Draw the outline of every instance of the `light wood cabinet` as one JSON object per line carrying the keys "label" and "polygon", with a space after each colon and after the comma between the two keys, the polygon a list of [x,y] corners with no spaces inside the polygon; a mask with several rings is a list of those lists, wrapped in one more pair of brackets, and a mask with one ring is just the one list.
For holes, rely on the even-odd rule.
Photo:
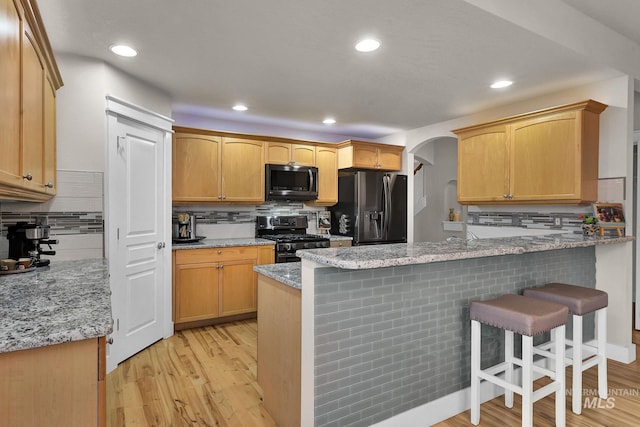
{"label": "light wood cabinet", "polygon": [[338,200],[338,158],[337,149],[333,147],[323,146],[316,146],[316,163],[318,170],[318,199],[309,203],[319,206],[328,206],[335,205]]}
{"label": "light wood cabinet", "polygon": [[221,137],[214,136],[176,132],[173,136],[172,161],[172,197],[174,202],[194,203],[199,202],[220,202],[221,190],[221,182],[219,178],[219,167],[221,155]]}
{"label": "light wood cabinet", "polygon": [[505,126],[493,126],[488,128],[475,129],[459,134],[458,139],[458,199],[461,203],[466,202],[470,203],[475,202],[492,201],[499,202],[504,200],[503,195],[508,194],[508,175],[509,161],[507,145],[507,131]]}
{"label": "light wood cabinet", "polygon": [[348,240],[331,240],[330,243],[330,247],[348,247],[352,246],[352,241]]}
{"label": "light wood cabinet", "polygon": [[400,171],[402,168],[402,152],[405,147],[353,140],[349,140],[343,142],[338,145],[339,150],[338,169],[354,168],[361,169],[372,169],[390,171]]}
{"label": "light wood cabinet", "polygon": [[252,268],[256,263],[256,258],[246,260],[228,261],[220,264],[220,282],[219,286],[220,304],[220,316],[226,316],[240,314],[244,313],[255,312],[257,308],[256,287],[255,273]]}
{"label": "light wood cabinet", "polygon": [[173,251],[173,264],[174,319],[176,330],[191,326],[196,322],[200,325],[219,322],[224,317],[255,313],[257,308],[257,276],[253,269],[256,264],[269,264],[274,262],[274,245],[265,246],[249,246],[180,250]]}
{"label": "light wood cabinet", "polygon": [[55,193],[55,143],[55,92],[62,84],[60,76],[43,28],[39,12],[35,3],[28,0],[0,0],[0,18],[3,28],[0,32],[0,90],[3,98],[0,104],[0,134],[3,151],[0,161],[0,199],[15,200],[46,201]]}
{"label": "light wood cabinet", "polygon": [[597,200],[599,115],[607,106],[592,100],[541,111],[453,131],[458,135],[458,201],[462,204],[583,204]]}
{"label": "light wood cabinet", "polygon": [[262,141],[241,138],[223,137],[194,129],[174,127],[172,162],[173,180],[173,192],[172,199],[175,204],[191,204],[195,203],[216,204],[220,203],[235,204],[261,204],[264,200],[264,157]]}
{"label": "light wood cabinet", "polygon": [[175,307],[175,317],[174,321],[178,323],[201,320],[218,317],[219,311],[218,289],[219,287],[219,267],[217,263],[212,262],[208,263],[180,264],[175,264],[175,277],[176,283],[180,285],[176,290],[176,297],[174,301]]}
{"label": "light wood cabinet", "polygon": [[316,166],[316,147],[312,145],[286,143],[282,142],[267,142],[265,150],[265,163],[270,164],[284,164],[304,166]]}
{"label": "light wood cabinet", "polygon": [[222,200],[226,202],[260,203],[264,202],[264,163],[263,142],[249,139],[223,137],[222,142],[221,171],[222,193]]}
{"label": "light wood cabinet", "polygon": [[21,168],[20,159],[20,121],[21,99],[21,31],[22,11],[13,0],[0,0],[0,20],[4,28],[0,32],[0,84],[0,92],[2,96],[2,102],[0,102],[0,142],[2,146],[2,155],[0,155],[0,183],[20,184],[22,180],[19,176]]}
{"label": "light wood cabinet", "polygon": [[105,338],[101,337],[0,354],[0,425],[32,427],[41,426],[104,426],[106,422],[106,389],[105,385],[106,363]]}

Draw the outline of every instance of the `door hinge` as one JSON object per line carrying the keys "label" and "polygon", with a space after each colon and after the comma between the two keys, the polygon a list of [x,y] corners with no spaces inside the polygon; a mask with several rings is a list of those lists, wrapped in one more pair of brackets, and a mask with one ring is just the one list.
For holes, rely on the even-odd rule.
{"label": "door hinge", "polygon": [[116,331],[119,331],[119,319],[120,318],[116,319]]}
{"label": "door hinge", "polygon": [[117,240],[119,240],[119,228],[117,228]]}

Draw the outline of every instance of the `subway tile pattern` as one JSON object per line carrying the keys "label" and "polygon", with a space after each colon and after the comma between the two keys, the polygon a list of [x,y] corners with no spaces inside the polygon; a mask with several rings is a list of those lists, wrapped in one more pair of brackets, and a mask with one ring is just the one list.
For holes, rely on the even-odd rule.
{"label": "subway tile pattern", "polygon": [[[524,288],[557,281],[595,288],[595,249],[590,247],[510,255],[354,271],[331,268],[315,278],[315,426],[367,426],[465,388],[470,385],[470,335],[469,304],[472,300],[493,298],[506,293],[520,293]],[[503,335],[499,329],[483,326],[482,357],[484,367],[499,362],[503,353]]]}
{"label": "subway tile pattern", "polygon": [[[582,233],[581,225],[583,220],[578,216],[592,214],[591,210],[580,213],[555,213],[551,214],[524,212],[517,213],[493,212],[469,212],[467,222],[474,225],[519,227],[533,229],[565,230],[566,232],[580,234]],[[560,226],[555,225],[556,219],[560,219]]]}
{"label": "subway tile pattern", "polygon": [[102,212],[16,212],[4,211],[0,213],[1,232],[2,236],[6,236],[8,227],[22,221],[32,223],[48,224],[50,227],[50,235],[53,236],[79,234],[88,234],[103,233],[104,229],[103,218]]}
{"label": "subway tile pattern", "polygon": [[302,202],[272,201],[258,206],[253,206],[233,208],[226,207],[206,206],[173,206],[173,220],[176,220],[177,213],[187,212],[194,215],[198,224],[221,224],[244,223],[255,223],[256,216],[261,215],[306,215],[310,224],[317,221],[317,212],[325,209],[305,206]]}

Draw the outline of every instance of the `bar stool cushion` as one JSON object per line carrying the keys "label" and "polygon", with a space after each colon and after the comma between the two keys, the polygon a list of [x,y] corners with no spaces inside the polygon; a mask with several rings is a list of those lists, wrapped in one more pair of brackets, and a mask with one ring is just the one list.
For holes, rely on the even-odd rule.
{"label": "bar stool cushion", "polygon": [[540,288],[531,288],[524,290],[524,295],[528,297],[532,297],[564,305],[568,307],[571,314],[582,315],[595,311],[608,306],[608,295],[606,292],[590,288],[579,286],[560,283],[550,283]]}
{"label": "bar stool cushion", "polygon": [[470,318],[485,324],[515,332],[522,335],[533,336],[566,324],[568,315],[568,308],[561,304],[513,294],[507,294],[491,300],[471,302],[470,311]]}

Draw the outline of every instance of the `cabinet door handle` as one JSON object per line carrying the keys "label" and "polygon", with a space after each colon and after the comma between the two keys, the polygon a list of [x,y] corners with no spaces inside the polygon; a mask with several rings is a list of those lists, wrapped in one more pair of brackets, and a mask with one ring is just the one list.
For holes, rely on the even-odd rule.
{"label": "cabinet door handle", "polygon": [[513,197],[512,193],[511,195],[510,193],[508,196],[509,199],[512,199]]}
{"label": "cabinet door handle", "polygon": [[112,337],[111,337],[105,342],[108,344],[112,345],[114,341]]}
{"label": "cabinet door handle", "polygon": [[504,199],[508,198],[508,194],[504,193],[506,194],[503,194],[503,198],[506,198]]}
{"label": "cabinet door handle", "polygon": [[48,182],[45,184],[44,183],[44,187],[51,188],[53,188],[54,184],[53,186],[53,182],[50,181]]}
{"label": "cabinet door handle", "polygon": [[162,249],[166,246],[165,243],[166,242],[158,242],[157,245],[157,249]]}
{"label": "cabinet door handle", "polygon": [[30,172],[25,175],[23,175],[23,179],[26,179],[27,181],[31,181],[33,178],[32,172],[31,174]]}
{"label": "cabinet door handle", "polygon": [[217,253],[217,254],[221,255],[219,254],[222,254],[222,250],[218,250]]}

